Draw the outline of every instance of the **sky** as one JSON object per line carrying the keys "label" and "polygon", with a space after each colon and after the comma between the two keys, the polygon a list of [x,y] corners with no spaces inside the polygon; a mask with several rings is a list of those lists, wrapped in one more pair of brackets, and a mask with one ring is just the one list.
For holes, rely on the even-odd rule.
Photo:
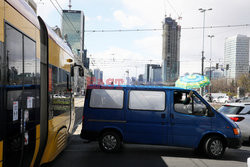
{"label": "sky", "polygon": [[[85,17],[85,30],[101,30],[140,29],[160,29],[165,16],[170,16],[177,21],[182,28],[181,32],[180,51],[180,72],[182,76],[185,72],[192,73],[201,72],[202,31],[202,29],[184,29],[188,27],[202,27],[203,23],[203,13],[198,12],[200,7],[206,9],[213,8],[205,13],[205,26],[220,26],[250,24],[250,0],[153,0],[71,0],[73,10],[83,10]],[[145,65],[150,63],[161,64],[162,54],[162,30],[158,31],[120,32],[85,32],[85,47],[88,51],[88,56],[91,60],[90,69],[98,68],[104,72],[104,80],[111,78],[125,78],[128,74],[126,71],[129,71],[129,76],[137,76],[144,73]],[[239,34],[250,36],[250,27],[245,26],[243,27],[219,28],[212,28],[205,29],[204,47],[205,55],[205,68],[210,65],[209,59],[211,58],[213,67],[217,63],[223,64],[225,38]],[[43,18],[46,23],[52,27],[56,25],[61,26],[61,16],[52,4],[51,1],[55,4],[58,9],[61,10],[55,0],[36,0],[38,8],[38,14]],[[63,9],[68,9],[68,0],[56,0]],[[207,35],[215,35],[211,40]]]}

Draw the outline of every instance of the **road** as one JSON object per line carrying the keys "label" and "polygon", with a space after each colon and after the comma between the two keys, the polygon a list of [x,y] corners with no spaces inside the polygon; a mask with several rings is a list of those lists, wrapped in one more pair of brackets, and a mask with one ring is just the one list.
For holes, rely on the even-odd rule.
{"label": "road", "polygon": [[75,115],[76,113],[75,118],[75,124],[79,124],[82,120],[83,111],[84,101],[84,97],[76,97],[74,102],[75,110]]}
{"label": "road", "polygon": [[232,167],[246,167],[247,158],[250,157],[250,146],[244,146],[237,150],[231,149],[227,149],[223,158],[224,159],[216,160],[210,159],[203,155],[196,155],[192,149],[162,146],[143,145],[133,144],[128,144],[124,145],[123,150],[119,153],[113,154],[109,154],[101,152],[98,146],[98,142],[85,143],[79,136],[81,125],[79,125],[71,139],[68,146],[51,164],[47,164],[46,166],[51,167],[67,167],[71,166],[76,167],[118,167],[172,167],[206,167],[210,166],[215,167],[225,167],[223,166]]}

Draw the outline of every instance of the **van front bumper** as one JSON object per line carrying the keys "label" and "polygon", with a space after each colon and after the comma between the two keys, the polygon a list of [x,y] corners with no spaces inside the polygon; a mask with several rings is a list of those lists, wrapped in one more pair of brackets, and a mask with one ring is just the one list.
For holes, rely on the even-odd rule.
{"label": "van front bumper", "polygon": [[227,144],[228,148],[232,148],[236,149],[241,147],[242,142],[241,138],[227,138]]}

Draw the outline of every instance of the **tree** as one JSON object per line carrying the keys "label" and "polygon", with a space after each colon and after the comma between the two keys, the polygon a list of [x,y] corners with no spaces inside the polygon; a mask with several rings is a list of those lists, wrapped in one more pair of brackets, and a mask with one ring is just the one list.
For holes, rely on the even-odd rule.
{"label": "tree", "polygon": [[244,74],[242,74],[237,81],[237,85],[245,90],[245,92],[250,92],[250,74],[248,73]]}
{"label": "tree", "polygon": [[233,80],[228,80],[225,78],[218,78],[220,79],[215,79],[211,80],[212,86],[212,93],[216,93],[220,92],[222,93],[226,93],[230,96],[232,96],[236,95],[237,87]]}

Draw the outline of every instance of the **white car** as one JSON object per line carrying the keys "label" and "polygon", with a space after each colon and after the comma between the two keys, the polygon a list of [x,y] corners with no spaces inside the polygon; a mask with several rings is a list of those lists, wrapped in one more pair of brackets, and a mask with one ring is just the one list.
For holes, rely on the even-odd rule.
{"label": "white car", "polygon": [[250,142],[250,104],[249,102],[247,103],[229,103],[225,105],[222,106],[218,111],[224,114],[234,121],[239,127],[241,131],[242,139],[243,141],[247,141]]}
{"label": "white car", "polygon": [[218,97],[213,99],[213,102],[222,103],[228,103],[230,100],[229,96],[220,96]]}

